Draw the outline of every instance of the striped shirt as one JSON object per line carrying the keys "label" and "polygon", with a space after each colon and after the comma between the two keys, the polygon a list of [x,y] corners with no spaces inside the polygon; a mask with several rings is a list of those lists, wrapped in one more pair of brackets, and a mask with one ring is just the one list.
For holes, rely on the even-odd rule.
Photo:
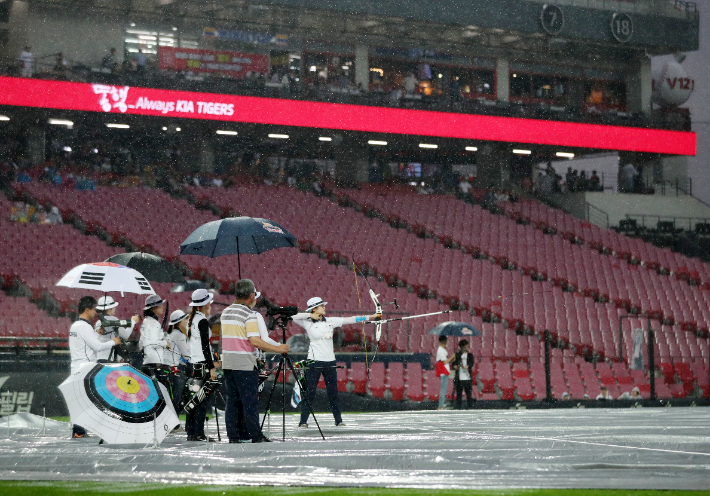
{"label": "striped shirt", "polygon": [[222,366],[223,369],[249,371],[254,370],[256,366],[255,348],[249,341],[249,337],[259,337],[257,318],[252,309],[240,304],[232,304],[223,311],[221,315]]}

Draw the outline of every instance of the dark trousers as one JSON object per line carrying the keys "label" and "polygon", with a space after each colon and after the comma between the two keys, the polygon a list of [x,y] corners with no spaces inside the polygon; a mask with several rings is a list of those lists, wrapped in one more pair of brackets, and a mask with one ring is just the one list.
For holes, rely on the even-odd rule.
{"label": "dark trousers", "polygon": [[172,403],[178,415],[182,412],[178,412],[178,406],[181,400],[183,393],[183,389],[185,385],[187,379],[185,375],[185,367],[180,365],[179,369],[181,373],[170,375],[170,382],[172,389],[173,396]]}
{"label": "dark trousers", "polygon": [[[207,411],[207,401],[205,401],[189,413],[186,414],[185,430],[188,437],[195,436],[205,436],[205,432],[204,428]],[[201,369],[199,370],[193,370],[191,366],[186,372],[189,377],[199,378],[203,381],[209,378],[209,372],[203,374]],[[183,387],[183,395],[189,395],[189,391]],[[182,396],[174,396],[173,401],[178,398]],[[177,412],[178,416],[182,412]]]}
{"label": "dark trousers", "polygon": [[327,394],[336,425],[342,421],[337,388],[337,373],[335,361],[329,362],[317,361],[306,370],[306,390],[305,397],[308,401],[308,403],[304,400],[301,403],[301,413],[300,424],[306,424],[310,414],[308,404],[312,404],[315,398],[317,386],[322,373],[325,382]]}
{"label": "dark trousers", "polygon": [[185,428],[187,436],[205,436],[205,432],[204,428],[207,411],[207,402],[204,402],[187,414],[186,415],[186,421]]}
{"label": "dark trousers", "polygon": [[472,389],[472,380],[455,380],[455,390],[456,394],[455,409],[462,409],[462,393],[465,391],[467,398],[467,408],[471,408],[473,406]]}
{"label": "dark trousers", "polygon": [[258,372],[254,370],[250,371],[232,370],[224,369],[224,384],[226,388],[226,403],[225,420],[228,437],[230,441],[237,441],[258,440],[264,437],[259,424],[258,383]]}
{"label": "dark trousers", "polygon": [[87,435],[87,431],[82,427],[78,425],[74,424],[72,426],[72,435],[82,436],[86,436]]}

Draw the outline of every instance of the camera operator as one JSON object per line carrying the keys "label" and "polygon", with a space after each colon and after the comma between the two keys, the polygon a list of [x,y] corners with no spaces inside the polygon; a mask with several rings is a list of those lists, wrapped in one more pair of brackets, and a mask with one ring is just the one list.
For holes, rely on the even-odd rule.
{"label": "camera operator", "polygon": [[338,397],[336,364],[333,345],[333,332],[335,328],[382,317],[378,314],[367,316],[358,316],[346,318],[325,318],[327,303],[317,296],[308,300],[306,312],[295,314],[292,321],[305,329],[310,340],[310,344],[307,359],[316,361],[306,370],[306,398],[308,402],[301,402],[301,414],[299,427],[308,428],[307,422],[310,414],[308,404],[312,404],[315,397],[317,385],[322,374],[325,382],[327,395],[330,403],[336,426],[345,426],[342,421]]}
{"label": "camera operator", "polygon": [[[124,341],[128,339],[132,333],[135,326],[140,318],[136,315],[131,318],[129,327],[123,327],[119,325],[111,326],[106,324],[114,322],[118,324],[121,322],[115,317],[116,309],[119,305],[111,296],[102,296],[98,301],[96,308],[98,320],[94,327],[99,336],[99,341],[104,342],[108,341],[112,338],[118,336]],[[104,362],[109,361],[112,349],[100,351],[97,355],[98,362]],[[123,361],[123,357],[115,356],[121,359],[116,361]]]}
{"label": "camera operator", "polygon": [[213,299],[213,294],[204,289],[197,289],[192,294],[191,309],[187,323],[187,337],[189,345],[190,361],[186,369],[188,376],[197,389],[191,397],[189,388],[185,387],[180,405],[186,410],[186,422],[185,426],[188,441],[215,441],[211,438],[207,438],[204,431],[204,426],[207,410],[206,402],[214,389],[219,386],[218,370],[221,366],[221,362],[215,362],[210,340],[212,333],[207,319],[211,312],[211,303]]}
{"label": "camera operator", "polygon": [[164,339],[163,331],[160,319],[165,310],[164,302],[160,296],[154,294],[148,296],[145,301],[144,313],[144,317],[141,329],[140,346],[142,347],[144,355],[143,364],[141,371],[148,376],[156,379],[164,385],[168,391],[171,391],[171,386],[168,378],[168,374],[163,366],[163,353],[165,348],[170,349],[170,345],[168,341]]}
{"label": "camera operator", "polygon": [[[110,350],[113,346],[121,343],[121,338],[114,337],[107,341],[101,342],[91,322],[96,318],[96,309],[97,302],[95,298],[91,296],[84,296],[79,300],[78,307],[79,317],[71,326],[69,332],[69,346],[71,357],[71,374],[75,374],[83,363],[97,362],[97,353],[106,350]],[[86,431],[81,427],[74,424],[72,438],[81,438],[86,436]]]}
{"label": "camera operator", "polygon": [[225,420],[230,443],[247,442],[251,439],[251,443],[270,442],[263,434],[259,424],[258,401],[258,386],[259,380],[255,353],[257,349],[281,354],[289,352],[286,344],[272,345],[261,339],[256,316],[253,310],[256,304],[256,290],[252,281],[247,279],[242,279],[235,284],[236,299],[234,303],[223,311],[221,317],[221,334],[225,383],[227,390]]}

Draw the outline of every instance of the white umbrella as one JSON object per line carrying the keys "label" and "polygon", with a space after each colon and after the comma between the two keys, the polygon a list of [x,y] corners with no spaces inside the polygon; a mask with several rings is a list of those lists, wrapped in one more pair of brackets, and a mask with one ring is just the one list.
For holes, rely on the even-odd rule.
{"label": "white umbrella", "polygon": [[147,444],[151,442],[161,443],[166,435],[179,425],[179,420],[166,389],[163,385],[126,364],[107,364],[85,363],[59,386],[68,407],[72,423],[80,425],[110,444]]}
{"label": "white umbrella", "polygon": [[90,289],[105,292],[121,292],[122,297],[124,292],[140,294],[155,294],[155,292],[145,277],[135,270],[125,266],[109,262],[82,264],[70,270],[56,285],[77,288]]}

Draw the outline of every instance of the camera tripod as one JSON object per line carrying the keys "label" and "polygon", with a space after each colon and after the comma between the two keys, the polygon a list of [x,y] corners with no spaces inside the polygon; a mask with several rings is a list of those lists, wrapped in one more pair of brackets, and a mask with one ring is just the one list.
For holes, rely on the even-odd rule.
{"label": "camera tripod", "polygon": [[[286,366],[291,371],[295,379],[299,384],[303,393],[302,397],[306,404],[317,426],[322,439],[326,440],[317,420],[315,414],[307,397],[307,392],[297,373],[287,352],[281,355],[267,403],[266,408],[266,414],[270,412],[270,406],[274,391],[278,382],[279,374],[282,374],[282,415],[283,421],[282,436],[282,440],[285,441],[286,422],[285,421],[286,397]],[[278,326],[282,330],[283,342],[286,343],[286,328],[288,321],[293,320],[289,317],[283,315],[277,316]],[[266,419],[266,415],[265,415],[261,425],[262,430]]]}

